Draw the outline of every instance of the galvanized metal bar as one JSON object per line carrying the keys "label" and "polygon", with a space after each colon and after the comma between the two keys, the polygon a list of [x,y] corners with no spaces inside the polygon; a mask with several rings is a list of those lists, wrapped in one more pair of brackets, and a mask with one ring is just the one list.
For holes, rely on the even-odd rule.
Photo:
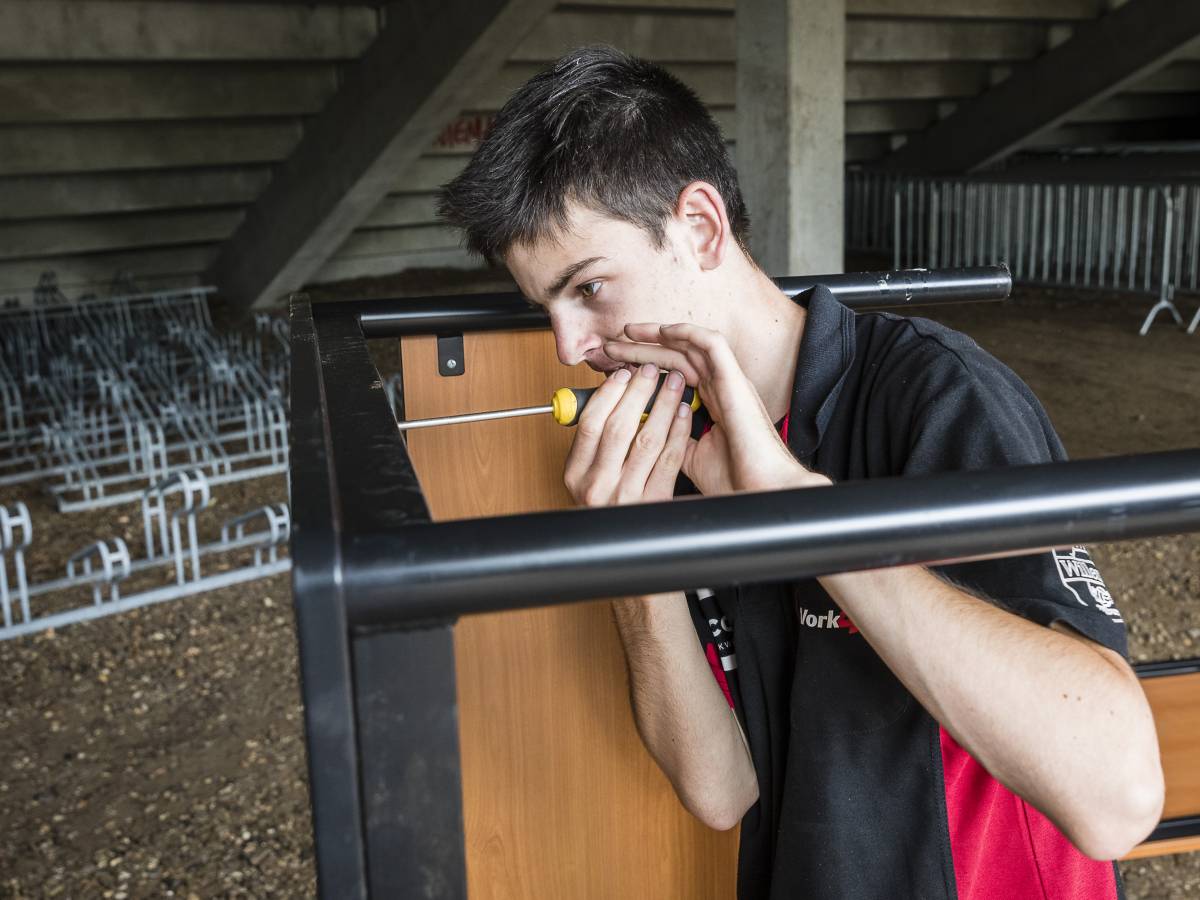
{"label": "galvanized metal bar", "polygon": [[1156,211],[1159,189],[1147,189],[1146,195],[1145,236],[1145,259],[1143,291],[1150,293],[1155,262],[1163,262],[1165,258],[1158,251],[1154,243],[1154,239],[1157,222]]}
{"label": "galvanized metal bar", "polygon": [[1084,286],[1092,286],[1092,258],[1094,239],[1096,235],[1096,208],[1095,186],[1090,184],[1086,188],[1086,223],[1084,232],[1085,236],[1083,282]]}
{"label": "galvanized metal bar", "polygon": [[1112,275],[1110,284],[1115,289],[1120,287],[1125,256],[1129,190],[1127,185],[1120,185],[1117,191],[1116,208],[1116,232],[1114,240],[1114,257]]}
{"label": "galvanized metal bar", "polygon": [[1016,261],[1014,267],[1014,276],[1019,280],[1025,278],[1026,274],[1024,263],[1025,257],[1025,196],[1026,188],[1025,184],[1018,184],[1016,191],[1017,195],[1016,206]]}
{"label": "galvanized metal bar", "polygon": [[941,213],[939,187],[936,182],[930,181],[929,247],[929,268],[936,269],[940,264],[940,245]]}
{"label": "galvanized metal bar", "polygon": [[914,231],[915,197],[913,181],[909,180],[905,186],[906,192],[905,229],[905,267],[914,267]]}
{"label": "galvanized metal bar", "polygon": [[1048,184],[1043,187],[1043,221],[1041,271],[1041,277],[1044,282],[1050,281],[1050,268],[1053,216],[1053,186]]}
{"label": "galvanized metal bar", "polygon": [[1198,274],[1200,274],[1200,185],[1196,185],[1191,188],[1191,206],[1192,210],[1189,251],[1190,271],[1190,289],[1195,292],[1198,288]]}
{"label": "galvanized metal bar", "polygon": [[1101,207],[1099,233],[1099,256],[1097,270],[1097,287],[1103,287],[1108,279],[1109,245],[1112,236],[1110,226],[1111,187],[1106,185],[1101,188],[1100,207]]}
{"label": "galvanized metal bar", "polygon": [[1130,291],[1134,290],[1137,277],[1139,258],[1139,252],[1143,236],[1140,222],[1143,190],[1141,186],[1135,186],[1132,190],[1132,217],[1130,229],[1130,243],[1128,285]]}
{"label": "galvanized metal bar", "polygon": [[1059,184],[1056,191],[1056,227],[1055,274],[1055,282],[1063,284],[1063,274],[1067,212],[1067,185]]}
{"label": "galvanized metal bar", "polygon": [[898,270],[903,267],[901,260],[902,255],[901,214],[901,191],[898,185],[893,189],[893,238],[892,242],[893,256],[893,268]]}
{"label": "galvanized metal bar", "polygon": [[1163,238],[1160,251],[1161,262],[1160,271],[1160,291],[1158,302],[1149,310],[1139,331],[1140,337],[1146,334],[1159,313],[1165,311],[1169,312],[1179,325],[1183,324],[1181,315],[1173,302],[1174,287],[1172,281],[1172,266],[1175,254],[1175,200],[1170,189],[1165,187],[1162,198],[1164,211]]}

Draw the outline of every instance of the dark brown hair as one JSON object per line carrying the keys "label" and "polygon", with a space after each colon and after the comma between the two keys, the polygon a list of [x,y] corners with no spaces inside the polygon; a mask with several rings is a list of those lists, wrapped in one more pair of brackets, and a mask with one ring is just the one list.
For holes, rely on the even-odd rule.
{"label": "dark brown hair", "polygon": [[717,124],[693,91],[661,67],[605,46],[573,50],[522,86],[502,107],[490,132],[460,175],[442,187],[437,209],[444,220],[463,229],[467,248],[493,263],[501,261],[511,245],[532,243],[565,227],[569,200],[645,228],[659,247],[665,236],[664,221],[672,214],[682,189],[696,179],[712,183],[722,196],[734,236],[744,247],[749,224],[737,177]]}

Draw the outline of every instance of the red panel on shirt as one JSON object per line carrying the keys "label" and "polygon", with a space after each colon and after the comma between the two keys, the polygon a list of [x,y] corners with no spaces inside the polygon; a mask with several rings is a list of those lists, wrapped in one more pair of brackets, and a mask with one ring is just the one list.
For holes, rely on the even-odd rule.
{"label": "red panel on shirt", "polygon": [[1048,819],[993,778],[992,776],[943,729],[939,728],[950,839],[959,900],[1010,900],[1014,898],[1044,898],[1048,900],[1114,900],[1117,896],[1113,863],[1091,860],[1074,847]]}
{"label": "red panel on shirt", "polygon": [[722,690],[727,701],[731,709],[735,708],[733,699],[723,667],[718,655],[715,644],[707,643],[705,646],[706,656],[714,676]]}

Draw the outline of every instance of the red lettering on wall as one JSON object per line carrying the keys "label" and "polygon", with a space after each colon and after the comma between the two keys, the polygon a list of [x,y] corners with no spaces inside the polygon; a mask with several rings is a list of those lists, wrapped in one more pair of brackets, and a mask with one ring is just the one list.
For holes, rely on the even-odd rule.
{"label": "red lettering on wall", "polygon": [[484,140],[494,124],[495,115],[490,113],[463,116],[459,117],[445,127],[439,135],[435,142],[435,146],[441,148],[451,148],[475,145]]}

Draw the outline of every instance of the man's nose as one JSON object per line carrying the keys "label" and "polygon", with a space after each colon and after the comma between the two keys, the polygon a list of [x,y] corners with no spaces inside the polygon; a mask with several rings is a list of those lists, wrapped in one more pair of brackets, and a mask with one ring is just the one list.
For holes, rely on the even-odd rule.
{"label": "man's nose", "polygon": [[551,314],[551,324],[555,339],[557,353],[560,363],[567,366],[577,365],[584,360],[584,353],[592,347],[588,344],[589,331],[582,323],[567,315]]}

